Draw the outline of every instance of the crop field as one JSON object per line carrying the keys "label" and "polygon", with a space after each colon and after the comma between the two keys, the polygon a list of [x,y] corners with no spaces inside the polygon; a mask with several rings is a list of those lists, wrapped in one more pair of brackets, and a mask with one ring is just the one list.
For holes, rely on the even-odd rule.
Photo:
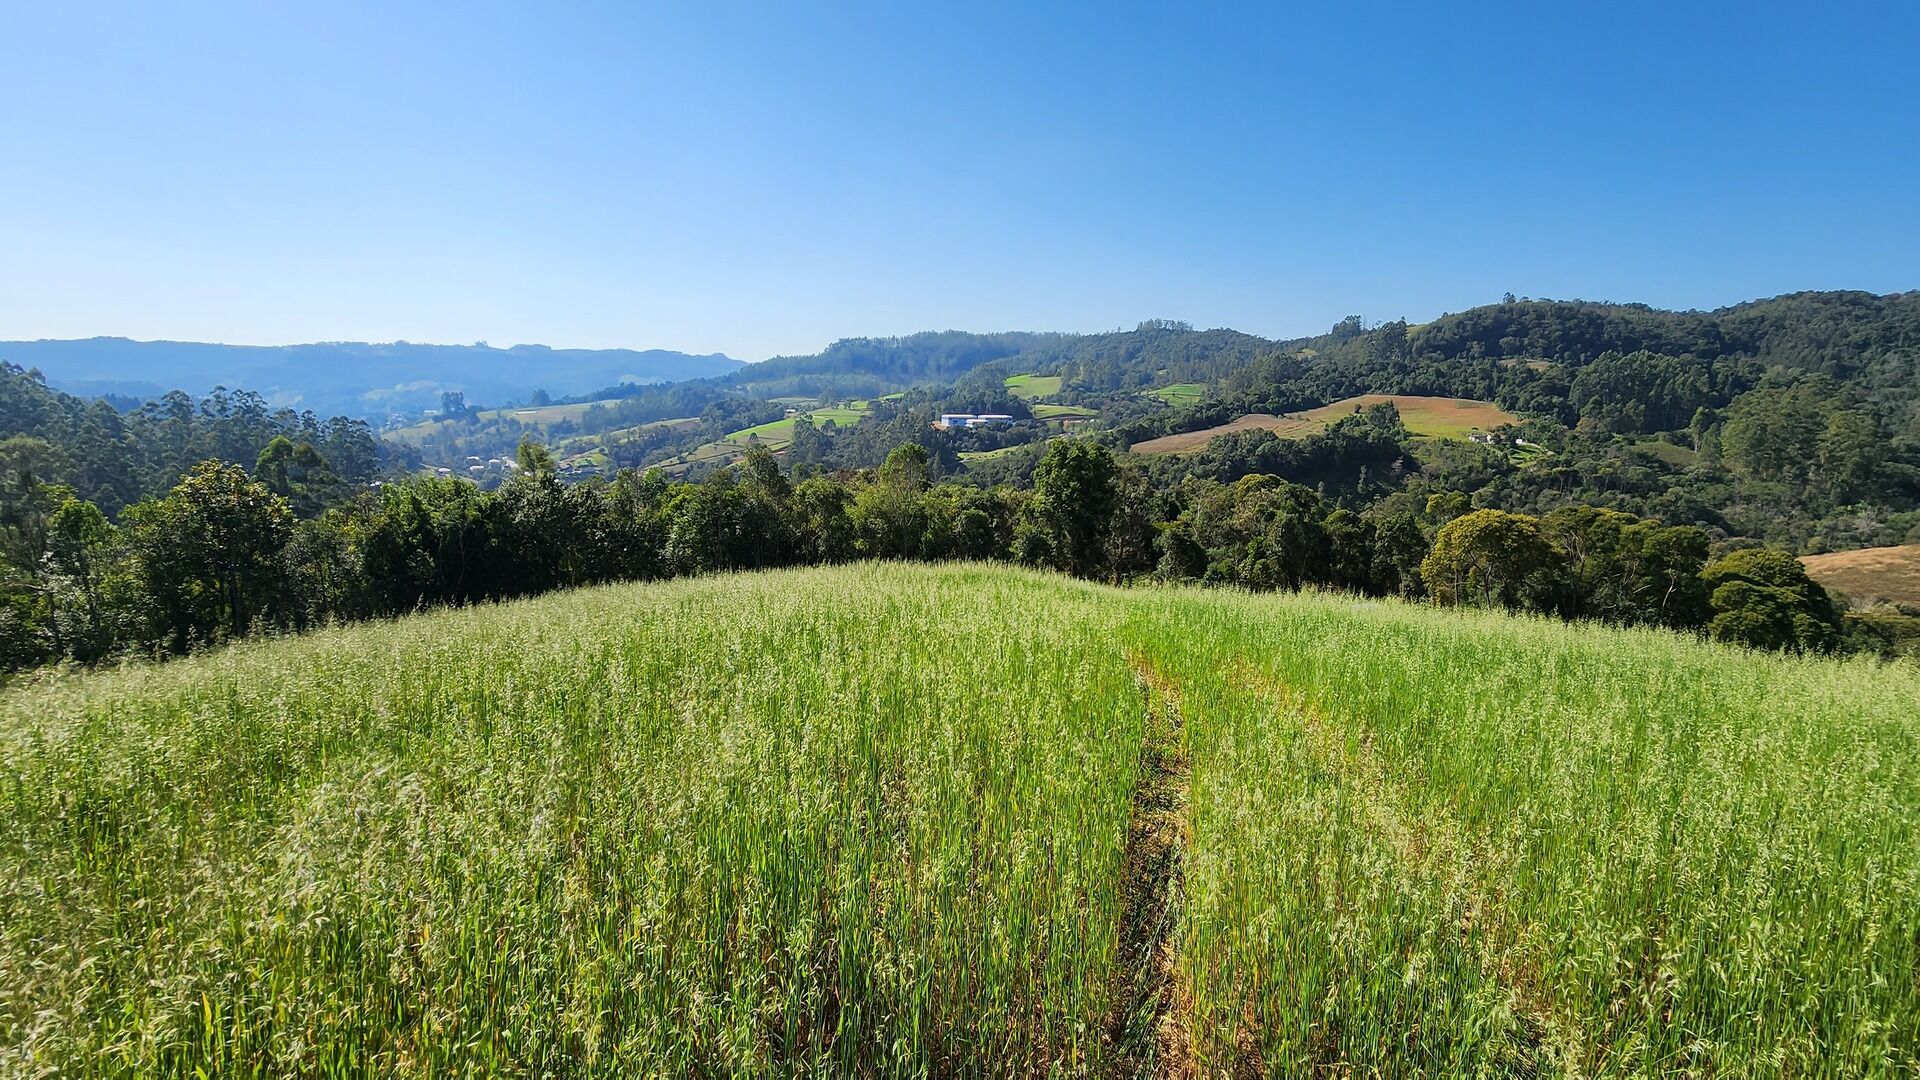
{"label": "crop field", "polygon": [[1321,432],[1333,423],[1368,406],[1388,402],[1394,403],[1408,432],[1416,436],[1463,440],[1476,431],[1489,431],[1504,424],[1518,423],[1520,418],[1489,402],[1454,398],[1370,394],[1349,398],[1310,410],[1281,416],[1266,414],[1248,414],[1226,424],[1191,432],[1174,434],[1134,444],[1130,449],[1139,453],[1187,453],[1202,449],[1216,436],[1249,429],[1265,429],[1282,438],[1300,438]]}
{"label": "crop field", "polygon": [[1920,1068],[1920,668],[1744,654],[1684,638],[1319,595],[1280,597],[1182,589],[1119,590],[1002,567],[871,564],[600,588],[238,646],[166,665],[46,677],[0,693],[0,1073],[227,1075],[1528,1075],[1897,1076]]}
{"label": "crop field", "polygon": [[1833,592],[1865,602],[1884,600],[1920,605],[1920,543],[1805,556],[1801,560],[1811,577]]}
{"label": "crop field", "polygon": [[1045,376],[1034,374],[1019,374],[1006,377],[1003,383],[1014,396],[1027,400],[1032,400],[1050,396],[1059,392],[1064,380],[1059,376]]}

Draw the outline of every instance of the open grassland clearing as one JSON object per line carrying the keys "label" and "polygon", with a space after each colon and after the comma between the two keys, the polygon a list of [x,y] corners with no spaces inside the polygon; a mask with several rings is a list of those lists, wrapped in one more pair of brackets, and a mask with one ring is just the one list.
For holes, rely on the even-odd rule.
{"label": "open grassland clearing", "polygon": [[1646,439],[1632,444],[1632,452],[1652,459],[1676,469],[1684,469],[1691,468],[1701,463],[1703,456],[1694,449],[1658,439]]}
{"label": "open grassland clearing", "polygon": [[[706,443],[667,463],[668,468],[732,460],[741,456],[753,445],[760,445],[776,452],[784,449],[792,440],[796,417],[787,417],[731,432],[721,439]],[[856,401],[846,405],[817,408],[801,414],[818,426],[830,422],[841,428],[858,423],[870,415],[870,407],[866,402]]]}
{"label": "open grassland clearing", "polygon": [[1920,543],[1805,556],[1800,558],[1812,578],[1831,591],[1865,603],[1881,600],[1920,605]]}
{"label": "open grassland clearing", "polygon": [[1099,415],[1098,411],[1089,407],[1042,403],[1037,403],[1031,406],[1032,415],[1037,419],[1091,418]]}
{"label": "open grassland clearing", "polygon": [[0,1073],[377,1073],[1291,1075],[1905,1075],[1920,1067],[1920,672],[1909,666],[1760,657],[1657,632],[1629,632],[1335,597],[1111,589],[1004,568],[864,565],[594,589],[237,647],[163,666],[48,678],[0,692]]}
{"label": "open grassland clearing", "polygon": [[1503,425],[1519,423],[1520,417],[1507,412],[1491,402],[1469,399],[1425,396],[1368,394],[1350,398],[1298,414],[1303,419],[1329,425],[1346,416],[1371,406],[1384,403],[1393,403],[1410,434],[1463,440],[1472,433],[1490,431]]}
{"label": "open grassland clearing", "polygon": [[697,417],[665,419],[589,434],[571,436],[555,441],[549,448],[558,456],[573,454],[594,450],[609,442],[616,442],[623,438],[650,431],[663,430],[689,430],[699,427],[701,422]]}
{"label": "open grassland clearing", "polygon": [[1317,433],[1325,429],[1325,424],[1292,416],[1276,416],[1268,414],[1247,414],[1229,423],[1192,432],[1174,434],[1136,443],[1131,446],[1132,452],[1144,454],[1184,453],[1202,450],[1214,437],[1244,430],[1268,430],[1282,438],[1292,438]]}
{"label": "open grassland clearing", "polygon": [[1021,443],[984,451],[961,451],[958,455],[962,461],[969,462],[989,461],[1022,453],[1039,453],[1035,443]]}
{"label": "open grassland clearing", "polygon": [[1059,376],[1046,376],[1035,374],[1019,374],[1006,377],[1003,383],[1015,397],[1031,400],[1047,397],[1058,393],[1062,387],[1063,379]]}
{"label": "open grassland clearing", "polygon": [[1191,432],[1170,435],[1134,444],[1131,449],[1139,453],[1186,453],[1202,449],[1216,436],[1249,429],[1265,429],[1282,438],[1299,438],[1319,433],[1338,420],[1376,404],[1391,402],[1399,411],[1404,426],[1412,435],[1448,439],[1464,439],[1476,432],[1490,431],[1504,424],[1518,423],[1521,419],[1490,402],[1456,398],[1370,394],[1349,398],[1310,410],[1278,416],[1267,414],[1248,414],[1226,424]]}
{"label": "open grassland clearing", "polygon": [[1190,406],[1196,404],[1205,397],[1208,387],[1200,383],[1178,383],[1146,391],[1146,395],[1170,405],[1179,406]]}
{"label": "open grassland clearing", "polygon": [[[726,436],[726,441],[743,443],[750,439],[757,439],[763,443],[783,445],[791,440],[796,417],[789,417],[732,432]],[[838,426],[848,426],[859,422],[869,415],[869,407],[849,405],[818,408],[801,413],[817,426],[830,422]]]}
{"label": "open grassland clearing", "polygon": [[[510,419],[536,430],[542,430],[564,421],[576,422],[593,406],[603,402],[584,402],[578,403],[482,410],[474,414],[477,421],[490,421]],[[429,420],[407,427],[384,433],[384,437],[410,442],[417,442],[437,431],[450,427],[457,429],[466,422],[462,420]]]}

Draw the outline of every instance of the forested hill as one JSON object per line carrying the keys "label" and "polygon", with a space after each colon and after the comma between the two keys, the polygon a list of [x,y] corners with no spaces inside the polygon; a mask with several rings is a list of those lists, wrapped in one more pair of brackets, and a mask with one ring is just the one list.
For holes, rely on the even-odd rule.
{"label": "forested hill", "polygon": [[985,333],[946,331],[887,338],[850,338],[837,341],[818,354],[777,357],[741,368],[720,381],[766,396],[794,395],[870,396],[918,385],[951,383],[983,364],[1015,357],[1076,339],[1068,334],[1019,332]]}
{"label": "forested hill", "polygon": [[1862,292],[1803,292],[1749,302],[1709,312],[1672,312],[1635,304],[1550,301],[1515,301],[1446,316],[1420,328],[1413,336],[1414,348],[1453,357],[1530,357],[1579,365],[1609,350],[1623,352],[1643,350],[1704,359],[1745,355],[1761,362],[1840,376],[1857,371],[1890,351],[1920,347],[1920,292],[1880,295]]}
{"label": "forested hill", "polygon": [[443,392],[462,392],[468,400],[501,403],[527,400],[537,389],[559,398],[615,384],[668,382],[726,374],[741,367],[741,362],[721,354],[695,355],[663,350],[557,349],[535,344],[496,349],[483,343],[460,345],[337,342],[279,346],[244,346],[187,342],[95,338],[84,340],[0,341],[0,360],[43,371],[52,385],[83,395],[114,394],[146,400],[175,389],[198,395],[219,387],[254,390],[274,405],[372,419],[437,407]]}
{"label": "forested hill", "polygon": [[1635,306],[1517,300],[1413,325],[1346,319],[1321,336],[1285,342],[1160,320],[1101,335],[937,333],[839,342],[815,357],[789,358],[713,378],[625,389],[621,398],[489,410],[450,399],[444,416],[375,438],[364,422],[275,407],[253,391],[166,395],[127,410],[53,390],[37,371],[0,364],[0,668],[188,647],[269,627],[291,628],[615,579],[862,558],[1004,558],[1110,580],[1199,580],[1259,589],[1325,587],[1663,626],[1766,647],[1920,652],[1920,611],[1842,612],[1794,555],[1920,542],[1920,296],[1817,293],[1687,314]]}
{"label": "forested hill", "polygon": [[20,511],[35,488],[56,484],[112,515],[142,499],[165,494],[198,462],[215,459],[258,468],[263,454],[278,438],[314,464],[311,477],[300,477],[302,500],[315,510],[322,501],[346,498],[377,474],[382,464],[379,443],[364,420],[271,408],[253,391],[217,392],[197,400],[176,390],[123,413],[103,400],[79,398],[47,386],[39,373],[0,363],[0,533],[20,530]]}

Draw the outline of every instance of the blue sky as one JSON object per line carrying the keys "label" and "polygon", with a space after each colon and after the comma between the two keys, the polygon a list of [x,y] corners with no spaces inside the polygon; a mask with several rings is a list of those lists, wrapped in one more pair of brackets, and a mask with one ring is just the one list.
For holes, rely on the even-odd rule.
{"label": "blue sky", "polygon": [[814,350],[839,337],[950,328],[1100,330],[1161,316],[1279,336],[1320,331],[1345,314],[1419,321],[1513,293],[1707,307],[1804,288],[1920,288],[1920,17],[1911,5],[1166,5],[759,6],[701,5],[47,4],[0,6],[0,338],[117,335],[259,343],[354,339],[680,348],[749,358]]}

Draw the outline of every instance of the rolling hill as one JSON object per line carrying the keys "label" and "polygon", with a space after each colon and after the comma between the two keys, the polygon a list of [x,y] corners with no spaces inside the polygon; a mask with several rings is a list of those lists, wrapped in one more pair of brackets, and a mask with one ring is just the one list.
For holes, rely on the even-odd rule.
{"label": "rolling hill", "polygon": [[1006,568],[867,564],[595,588],[242,645],[163,665],[52,675],[0,691],[0,1056],[7,1070],[141,1075],[836,1074],[1254,1075],[1902,1075],[1920,1066],[1920,717],[1920,668],[1755,655],[1681,637],[1307,593],[1284,598],[1188,589],[1121,590]]}
{"label": "rolling hill", "polygon": [[1250,413],[1222,425],[1165,436],[1132,445],[1133,452],[1145,454],[1184,453],[1203,449],[1214,437],[1244,430],[1267,430],[1282,438],[1299,438],[1321,432],[1338,420],[1375,404],[1394,403],[1409,434],[1462,441],[1474,433],[1491,431],[1503,425],[1518,423],[1521,419],[1490,402],[1430,396],[1366,394],[1284,416]]}
{"label": "rolling hill", "polygon": [[1832,592],[1846,596],[1861,603],[1884,601],[1920,606],[1920,543],[1804,556],[1800,559],[1811,577]]}
{"label": "rolling hill", "polygon": [[217,386],[258,391],[272,403],[330,415],[377,419],[437,407],[443,391],[463,392],[474,405],[525,401],[537,388],[557,397],[581,394],[612,385],[669,382],[723,375],[739,370],[743,363],[720,354],[696,355],[660,350],[555,349],[540,345],[492,346],[338,342],[280,346],[243,346],[205,343],[96,338],[86,340],[0,341],[0,360],[43,371],[53,386],[82,395],[110,393],[152,398],[174,388],[201,395]]}

